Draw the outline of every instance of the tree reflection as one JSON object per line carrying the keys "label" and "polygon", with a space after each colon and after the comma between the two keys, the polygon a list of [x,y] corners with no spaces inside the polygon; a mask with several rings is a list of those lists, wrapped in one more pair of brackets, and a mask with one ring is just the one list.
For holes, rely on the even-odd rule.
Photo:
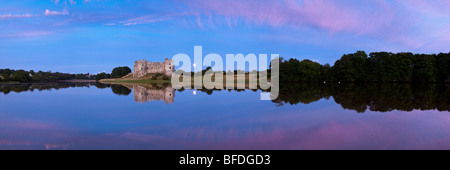
{"label": "tree reflection", "polygon": [[328,99],[329,97],[333,97],[334,101],[339,104],[345,109],[355,110],[360,113],[364,113],[369,109],[370,111],[389,112],[395,110],[405,111],[420,110],[430,110],[449,111],[450,105],[450,88],[448,84],[363,84],[335,84],[331,85],[323,84],[289,84],[280,87],[280,96],[273,102],[281,106],[287,104],[294,105],[299,103],[308,104],[319,100],[323,98]]}
{"label": "tree reflection", "polygon": [[[280,87],[278,99],[271,101],[279,106],[301,104],[309,104],[320,100],[333,98],[336,103],[340,105],[345,109],[354,110],[359,113],[363,113],[367,111],[389,112],[395,110],[405,111],[420,110],[429,110],[450,111],[450,84],[403,84],[399,83],[365,84],[334,84],[317,84],[283,83]],[[130,95],[133,88],[135,91],[134,96],[137,102],[142,102],[159,100],[163,100],[167,103],[174,103],[175,91],[169,84],[122,85],[113,85],[98,83],[44,83],[42,84],[7,84],[0,85],[0,93],[7,94],[14,92],[21,93],[19,92],[39,90],[38,91],[55,89],[55,90],[73,87],[87,87],[94,86],[100,89],[111,88],[113,93],[119,95]],[[204,88],[196,90],[210,95],[214,95],[214,91],[220,91],[223,89],[216,89],[212,90]],[[250,91],[244,89],[225,89],[228,91],[241,92]],[[269,90],[253,89],[252,92],[263,91],[271,91]],[[184,88],[176,90],[183,93]]]}
{"label": "tree reflection", "polygon": [[120,95],[124,95],[126,96],[130,94],[131,93],[131,89],[128,88],[124,86],[115,84],[113,84],[112,83],[111,88],[114,94]]}
{"label": "tree reflection", "polygon": [[35,90],[41,91],[46,90],[50,90],[54,89],[56,90],[68,88],[73,87],[84,87],[97,86],[97,83],[89,82],[81,82],[79,83],[37,83],[31,84],[33,83],[27,84],[6,84],[0,85],[0,93],[7,94],[11,93],[9,92],[14,92],[19,93],[29,91],[33,92]]}
{"label": "tree reflection", "polygon": [[25,83],[17,84],[6,84],[0,85],[0,93],[7,94],[14,92],[19,93],[28,91],[32,92],[35,90],[41,91],[46,90],[56,90],[74,87],[89,87],[93,86],[98,88],[101,89],[111,88],[114,94],[121,95],[128,95],[131,93],[131,89],[128,88],[121,85],[112,84],[104,84],[97,82],[67,82],[65,83],[37,83],[23,84]]}

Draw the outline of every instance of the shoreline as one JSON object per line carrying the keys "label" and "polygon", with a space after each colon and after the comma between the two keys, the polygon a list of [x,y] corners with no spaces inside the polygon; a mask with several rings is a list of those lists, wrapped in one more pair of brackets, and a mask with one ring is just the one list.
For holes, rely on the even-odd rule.
{"label": "shoreline", "polygon": [[72,83],[81,82],[98,82],[95,80],[88,80],[79,79],[75,80],[62,80],[57,82],[68,82]]}
{"label": "shoreline", "polygon": [[63,81],[47,82],[0,82],[0,85],[12,85],[29,84],[43,84],[60,83],[94,83],[97,81],[95,80],[65,80]]}
{"label": "shoreline", "polygon": [[128,79],[102,79],[98,81],[101,83],[127,83],[131,84],[133,83],[148,84],[169,83],[171,83],[171,80],[159,80],[141,79],[134,80]]}

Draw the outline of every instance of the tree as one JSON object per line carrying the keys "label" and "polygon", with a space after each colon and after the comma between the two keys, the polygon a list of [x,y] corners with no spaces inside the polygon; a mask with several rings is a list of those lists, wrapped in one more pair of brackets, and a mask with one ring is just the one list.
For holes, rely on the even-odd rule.
{"label": "tree", "polygon": [[110,75],[103,72],[104,73],[100,73],[95,76],[96,81],[98,81],[102,79],[106,79],[110,78]]}
{"label": "tree", "polygon": [[397,76],[398,76],[396,80],[400,82],[411,82],[414,69],[413,64],[412,57],[413,59],[414,54],[410,53],[399,53],[395,56],[398,58],[398,63],[394,63],[397,71],[398,71]]}
{"label": "tree", "polygon": [[290,59],[289,61],[285,61],[280,59],[280,81],[289,82],[295,82],[300,81],[298,70],[298,68],[300,61],[297,59]]}
{"label": "tree", "polygon": [[417,54],[413,56],[413,65],[414,69],[413,76],[413,81],[419,83],[421,83],[436,82],[436,78],[435,73],[437,72],[435,69],[435,63],[436,59],[434,55]]}
{"label": "tree", "polygon": [[130,72],[131,74],[131,69],[129,67],[125,66],[123,67],[117,67],[112,70],[111,77],[114,78],[120,78],[129,74]]}
{"label": "tree", "polygon": [[321,74],[320,81],[327,81],[332,80],[331,75],[331,67],[328,63],[324,65],[323,65],[321,69]]}
{"label": "tree", "polygon": [[450,53],[441,53],[436,56],[436,62],[435,66],[437,70],[436,77],[436,81],[441,82],[450,82]]}
{"label": "tree", "polygon": [[298,79],[303,82],[318,82],[321,76],[321,70],[322,66],[319,63],[311,61],[312,60],[304,60],[299,63],[298,62],[297,73]]}
{"label": "tree", "polygon": [[10,77],[10,72],[8,71],[4,71],[1,73],[2,81],[9,81]]}
{"label": "tree", "polygon": [[351,82],[362,82],[366,80],[367,74],[367,54],[363,51],[359,51],[355,53],[343,55],[340,60],[337,60],[332,68],[332,72],[334,72],[334,78],[336,81]]}
{"label": "tree", "polygon": [[32,80],[30,76],[29,77],[29,73],[23,70],[17,70],[19,71],[15,71],[11,76],[11,80],[13,81],[24,82],[28,82]]}
{"label": "tree", "polygon": [[392,53],[384,52],[375,52],[370,54],[370,57],[368,63],[368,72],[369,72],[367,81],[372,82],[386,82],[393,81],[392,78],[396,76],[391,74],[395,71],[393,71],[392,68],[389,68],[392,63],[393,63],[391,59],[393,55]]}

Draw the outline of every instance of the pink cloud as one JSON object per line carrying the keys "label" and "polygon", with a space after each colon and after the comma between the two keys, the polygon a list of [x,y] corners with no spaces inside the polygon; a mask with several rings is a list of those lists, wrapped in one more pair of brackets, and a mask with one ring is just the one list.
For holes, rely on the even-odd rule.
{"label": "pink cloud", "polygon": [[55,15],[68,15],[68,11],[65,9],[62,11],[61,12],[57,11],[52,11],[48,9],[46,9],[44,13],[44,15],[48,16]]}
{"label": "pink cloud", "polygon": [[[196,1],[184,2],[192,14],[193,23],[197,23],[199,28],[206,28],[214,24],[224,25],[230,28],[246,25],[269,26],[278,29],[281,27],[298,29],[303,28],[312,29],[326,32],[332,35],[339,33],[349,33],[358,36],[365,36],[402,45],[411,49],[418,49],[427,47],[436,42],[443,44],[447,41],[429,34],[444,29],[448,26],[441,26],[435,21],[441,17],[450,19],[450,12],[446,9],[450,8],[450,2],[445,0],[439,0],[430,2],[418,0],[396,1],[375,0],[355,1],[321,0],[269,0],[265,1],[255,0],[242,1],[234,0],[196,0]],[[203,21],[209,18],[213,18],[213,24],[204,25]],[[432,18],[424,18],[424,16],[429,16]]]}
{"label": "pink cloud", "polygon": [[[183,139],[190,139],[189,146],[195,146],[196,149],[445,149],[450,147],[449,143],[450,139],[448,136],[442,135],[450,132],[448,123],[449,117],[444,113],[440,113],[436,111],[418,111],[416,110],[408,113],[397,111],[390,112],[389,115],[383,115],[372,117],[374,115],[365,115],[364,118],[356,118],[346,120],[319,118],[317,119],[321,121],[311,125],[305,122],[293,126],[289,126],[295,120],[307,119],[305,117],[301,117],[298,112],[280,117],[265,117],[268,119],[245,122],[246,125],[251,125],[265,123],[270,123],[263,126],[248,126],[244,127],[236,126],[227,126],[226,128],[208,127],[193,127],[170,133],[176,134]],[[433,112],[434,116],[426,116]],[[382,114],[380,113],[367,113],[370,114]],[[308,119],[313,119],[313,117],[308,117]]]}
{"label": "pink cloud", "polygon": [[143,18],[139,19],[133,18],[135,19],[131,19],[121,23],[126,26],[135,25],[149,23],[153,23],[168,20],[166,19],[147,19],[149,18],[145,19]]}
{"label": "pink cloud", "polygon": [[10,14],[2,14],[1,16],[0,14],[0,19],[16,18],[29,18],[34,16],[30,14],[20,14],[16,15]]}
{"label": "pink cloud", "polygon": [[[128,19],[124,21],[118,22],[121,24],[127,26],[142,24],[150,23],[154,23],[164,21],[171,20],[173,16],[171,15],[164,15],[160,16],[152,15],[145,15],[147,16],[142,16]],[[116,23],[110,23],[106,25],[116,25]]]}
{"label": "pink cloud", "polygon": [[392,22],[395,14],[385,1],[372,0],[365,2],[368,4],[361,8],[357,4],[347,3],[339,1],[315,0],[304,0],[301,4],[297,1],[291,0],[285,0],[281,1],[277,0],[261,1],[257,0],[243,1],[238,1],[234,0],[228,1],[221,1],[203,0],[187,4],[193,11],[197,11],[206,16],[225,16],[227,24],[231,27],[232,23],[231,20],[241,19],[247,24],[255,24],[260,25],[265,24],[274,27],[290,26],[299,27],[304,26],[321,28],[332,32],[345,31],[350,31],[360,33],[374,32],[384,26],[388,25]]}
{"label": "pink cloud", "polygon": [[447,16],[445,17],[450,17],[450,10],[448,10],[450,7],[450,1],[446,0],[435,0],[431,1],[415,0],[406,0],[408,1],[403,1],[403,5],[404,5],[413,9],[412,10],[420,11],[427,14],[438,15]]}
{"label": "pink cloud", "polygon": [[[366,6],[358,7],[357,5],[350,3],[343,3],[340,1],[312,0],[305,0],[302,5],[292,1],[290,1],[289,9],[293,10],[294,15],[289,16],[295,18],[294,23],[299,25],[306,24],[319,27],[333,32],[342,31],[349,31],[359,33],[372,33],[377,31],[393,21],[394,15],[385,1],[368,1]],[[370,11],[367,6],[374,10]],[[342,3],[335,3],[340,2]],[[301,17],[294,17],[299,16]]]}
{"label": "pink cloud", "polygon": [[274,26],[278,26],[286,24],[289,20],[286,16],[286,11],[280,9],[285,9],[283,5],[280,1],[257,1],[253,0],[249,1],[238,1],[233,0],[229,1],[197,1],[191,2],[186,5],[190,6],[193,11],[200,12],[200,14],[209,16],[216,15],[221,16],[225,16],[229,26],[233,25],[231,20],[236,18],[240,19],[257,24],[268,24]]}

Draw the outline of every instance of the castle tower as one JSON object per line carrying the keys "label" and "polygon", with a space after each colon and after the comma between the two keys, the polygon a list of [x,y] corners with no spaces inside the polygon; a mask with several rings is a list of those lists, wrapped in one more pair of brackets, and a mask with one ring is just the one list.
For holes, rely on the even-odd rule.
{"label": "castle tower", "polygon": [[165,68],[165,75],[170,76],[172,76],[172,73],[175,72],[175,68],[173,64],[173,60],[166,58],[164,62]]}
{"label": "castle tower", "polygon": [[149,61],[143,60],[138,60],[140,61],[135,61],[133,77],[136,78],[142,77],[143,76],[147,74],[148,66],[147,68],[148,62]]}

